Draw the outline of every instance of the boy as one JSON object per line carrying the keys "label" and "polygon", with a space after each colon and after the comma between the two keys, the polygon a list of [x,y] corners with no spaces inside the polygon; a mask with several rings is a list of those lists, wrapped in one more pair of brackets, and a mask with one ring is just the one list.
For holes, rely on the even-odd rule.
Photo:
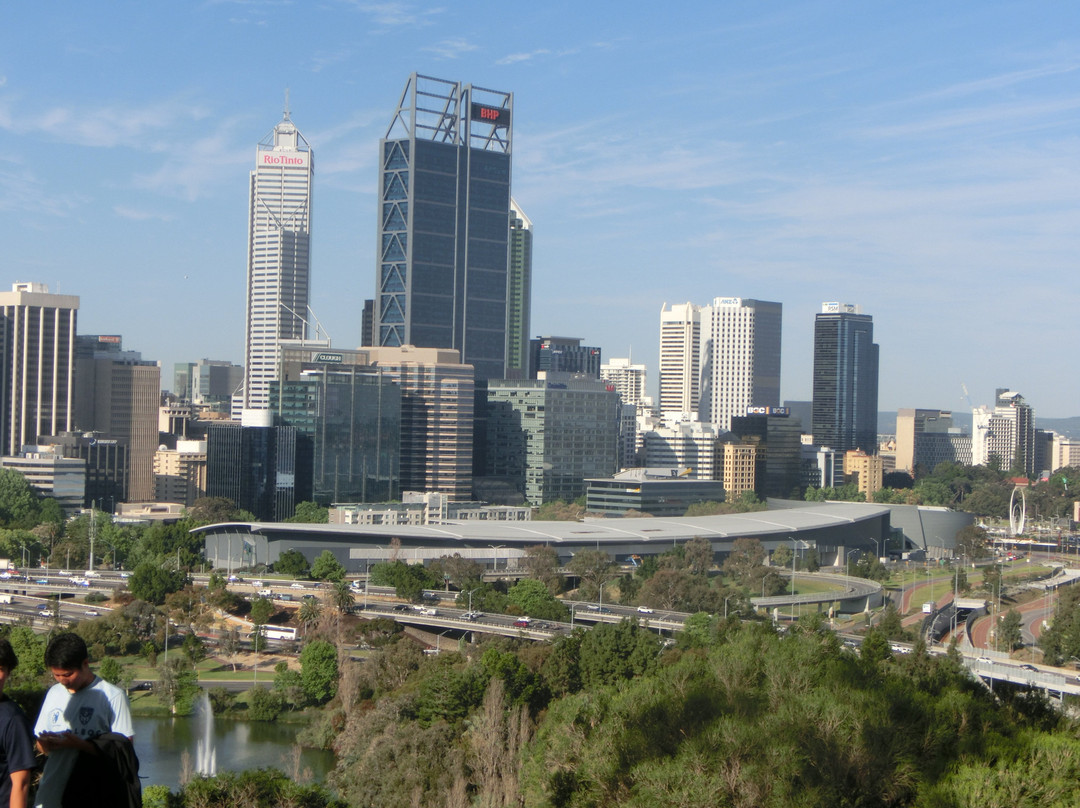
{"label": "boy", "polygon": [[[34,728],[39,750],[48,756],[35,801],[36,808],[61,808],[69,781],[82,783],[87,777],[95,778],[94,788],[77,794],[77,804],[84,807],[97,804],[97,800],[116,793],[117,782],[129,781],[134,776],[134,787],[138,787],[137,762],[130,742],[134,734],[127,697],[122,690],[96,676],[90,669],[88,650],[82,638],[72,632],[55,636],[45,651],[45,664],[57,682],[47,693]],[[99,739],[105,737],[115,740],[106,746]],[[134,775],[130,771],[134,761]]]}
{"label": "boy", "polygon": [[0,639],[0,805],[9,808],[26,808],[30,778],[30,771],[35,765],[35,756],[29,722],[22,710],[2,693],[7,681],[19,661],[7,639]]}

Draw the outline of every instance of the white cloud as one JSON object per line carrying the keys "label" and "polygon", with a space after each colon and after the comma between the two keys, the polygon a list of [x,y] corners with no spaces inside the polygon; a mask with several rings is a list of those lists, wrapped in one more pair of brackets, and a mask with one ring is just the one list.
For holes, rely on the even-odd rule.
{"label": "white cloud", "polygon": [[465,53],[477,50],[478,46],[472,44],[463,39],[460,38],[456,39],[444,40],[433,45],[422,48],[423,51],[431,53],[439,58],[446,59],[454,59]]}
{"label": "white cloud", "polygon": [[401,2],[354,2],[349,3],[359,11],[370,16],[373,22],[379,25],[388,27],[432,24],[431,18],[443,13],[445,9],[441,7],[436,7],[418,10],[414,5]]}
{"label": "white cloud", "polygon": [[341,50],[330,52],[320,52],[313,55],[308,62],[308,70],[317,73],[328,67],[348,61],[352,57],[353,53],[350,49],[341,49]]}
{"label": "white cloud", "polygon": [[544,47],[530,52],[510,54],[496,61],[497,65],[509,65],[532,60],[539,56],[548,55],[552,52]]}
{"label": "white cloud", "polygon": [[124,205],[117,205],[112,209],[116,215],[122,218],[138,221],[159,220],[159,221],[168,222],[174,219],[173,215],[132,208]]}

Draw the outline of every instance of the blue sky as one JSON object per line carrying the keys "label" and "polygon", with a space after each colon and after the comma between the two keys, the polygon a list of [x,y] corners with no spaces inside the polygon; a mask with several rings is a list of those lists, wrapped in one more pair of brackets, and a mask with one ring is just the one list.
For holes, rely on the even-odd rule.
{"label": "blue sky", "polygon": [[163,363],[163,384],[170,387],[172,363],[204,357],[242,361],[247,183],[256,144],[278,122],[288,86],[293,119],[316,151],[312,307],[337,346],[356,346],[363,300],[374,295],[376,148],[411,71],[515,93],[514,195],[535,224],[533,333],[582,337],[610,357],[628,355],[647,364],[655,387],[660,306],[731,295],[784,303],[783,398],[810,398],[813,317],[825,300],[859,303],[873,318],[881,355],[880,407],[966,408],[961,382],[976,403],[991,403],[995,386],[1017,388],[1044,417],[1080,414],[1080,378],[1067,364],[1078,335],[1075,271],[1080,258],[1080,14],[1071,3],[787,3],[465,2],[451,3],[234,1],[196,3],[14,3],[5,10],[0,46],[0,287],[32,279],[81,297],[80,332],[123,334],[125,345]]}

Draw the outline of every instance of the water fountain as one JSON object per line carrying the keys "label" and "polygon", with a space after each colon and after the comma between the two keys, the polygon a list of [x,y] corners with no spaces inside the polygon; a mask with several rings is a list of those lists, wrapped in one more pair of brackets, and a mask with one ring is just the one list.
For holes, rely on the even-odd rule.
{"label": "water fountain", "polygon": [[196,704],[194,713],[196,734],[195,771],[200,777],[212,777],[216,775],[216,750],[214,740],[214,718],[208,694],[203,690]]}

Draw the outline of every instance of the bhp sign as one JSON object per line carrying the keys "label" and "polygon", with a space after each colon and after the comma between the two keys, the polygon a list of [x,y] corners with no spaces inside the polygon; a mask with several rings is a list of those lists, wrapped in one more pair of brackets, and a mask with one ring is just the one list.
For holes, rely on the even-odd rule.
{"label": "bhp sign", "polygon": [[286,154],[273,152],[260,152],[258,156],[258,166],[264,166],[287,167],[306,167],[308,164],[308,155],[305,153],[290,153]]}

